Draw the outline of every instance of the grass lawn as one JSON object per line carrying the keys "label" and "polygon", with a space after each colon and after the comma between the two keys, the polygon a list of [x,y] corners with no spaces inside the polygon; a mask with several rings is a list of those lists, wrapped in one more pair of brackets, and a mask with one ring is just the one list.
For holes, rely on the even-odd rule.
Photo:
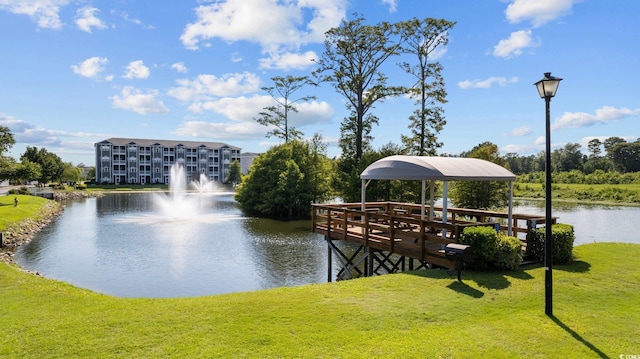
{"label": "grass lawn", "polygon": [[[570,201],[581,201],[587,203],[601,202],[631,205],[640,205],[640,184],[570,184],[554,183],[552,186],[552,193],[554,198]],[[545,195],[545,190],[543,184],[539,183],[526,183],[516,182],[514,185],[514,197],[537,198],[544,199]]]}
{"label": "grass lawn", "polygon": [[590,358],[640,355],[640,268],[637,264],[640,253],[640,245],[602,243],[576,246],[577,261],[571,265],[554,267],[554,318],[544,316],[544,268],[531,265],[515,272],[463,273],[462,284],[444,270],[417,271],[324,284],[192,298],[154,299],[129,299],[106,296],[61,282],[24,273],[14,266],[0,264],[0,357],[20,358],[81,357],[103,358],[170,357],[317,357],[335,358]]}
{"label": "grass lawn", "polygon": [[[9,226],[17,223],[26,218],[36,218],[41,210],[49,201],[40,197],[28,195],[7,195],[3,196],[0,196],[0,232],[5,230]],[[18,198],[18,206],[14,208],[14,198]]]}

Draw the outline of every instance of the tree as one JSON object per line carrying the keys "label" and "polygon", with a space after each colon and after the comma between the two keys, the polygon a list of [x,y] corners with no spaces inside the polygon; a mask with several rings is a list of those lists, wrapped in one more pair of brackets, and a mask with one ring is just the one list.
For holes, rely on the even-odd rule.
{"label": "tree", "polygon": [[331,164],[329,159],[319,153],[315,152],[314,148],[310,143],[297,140],[293,140],[286,143],[273,147],[256,158],[252,165],[252,170],[243,178],[242,182],[237,188],[235,197],[243,210],[254,215],[285,218],[309,218],[311,202],[316,201],[323,201],[329,198],[330,193],[327,185],[331,172],[322,170]]}
{"label": "tree", "polygon": [[619,142],[609,148],[608,155],[616,168],[621,172],[635,172],[640,171],[640,138],[633,142]]}
{"label": "tree", "polygon": [[[451,191],[450,196],[455,206],[460,207],[478,209],[488,209],[502,207],[508,202],[508,185],[506,182],[492,181],[457,181]],[[463,154],[463,157],[479,158],[485,160],[504,166],[506,162],[500,157],[497,145],[490,142],[485,142],[476,146],[470,151]]]}
{"label": "tree", "polygon": [[582,167],[585,174],[593,173],[598,170],[607,171],[611,169],[612,165],[610,160],[601,156],[602,152],[603,142],[596,138],[589,141],[587,147],[590,154],[586,161],[584,163]]}
{"label": "tree", "polygon": [[7,180],[15,180],[15,177],[18,164],[14,158],[8,156],[4,156],[0,155],[0,182]]}
{"label": "tree", "polygon": [[65,182],[77,182],[75,183],[82,181],[82,176],[83,170],[78,167],[74,166],[71,162],[67,162],[63,163],[63,172],[61,176],[61,180]]}
{"label": "tree", "polygon": [[15,143],[15,140],[12,133],[11,133],[9,128],[4,126],[0,126],[0,156],[2,156],[4,152],[8,151]]}
{"label": "tree", "polygon": [[590,157],[597,158],[599,158],[602,152],[602,148],[603,144],[599,139],[596,138],[589,141],[587,146],[590,153]]}
{"label": "tree", "polygon": [[552,161],[552,167],[555,173],[556,172],[576,170],[582,170],[583,156],[580,150],[581,146],[577,143],[568,143],[561,149],[557,149],[553,151],[551,155]]}
{"label": "tree", "polygon": [[413,64],[406,62],[401,63],[400,67],[415,78],[416,82],[409,90],[409,95],[416,100],[417,108],[409,118],[411,124],[407,127],[412,131],[410,136],[402,136],[401,140],[411,154],[422,155],[436,155],[436,149],[443,145],[437,139],[437,135],[443,129],[446,122],[443,115],[444,110],[440,105],[446,103],[446,92],[444,80],[442,73],[443,66],[438,62],[430,62],[430,57],[434,51],[448,43],[448,32],[456,23],[440,19],[427,18],[422,21],[414,17],[414,19],[396,24],[404,41],[401,48],[401,52],[413,55],[417,58],[417,63]]}
{"label": "tree", "polygon": [[[341,127],[341,136],[350,136],[353,140],[353,156],[356,163],[360,160],[368,142],[366,129],[377,123],[376,116],[366,116],[376,103],[390,96],[395,96],[405,92],[402,87],[387,86],[387,76],[380,71],[381,66],[390,57],[398,54],[400,44],[392,41],[397,32],[394,26],[386,22],[375,25],[365,25],[363,16],[350,21],[343,20],[339,27],[333,28],[326,32],[325,49],[320,59],[316,61],[319,67],[313,73],[322,82],[331,82],[336,90],[345,97],[347,108],[351,113]],[[340,143],[347,144],[346,140]]]}
{"label": "tree", "polygon": [[226,182],[231,184],[235,186],[237,184],[241,182],[241,176],[242,178],[241,169],[241,164],[239,161],[235,160],[230,163],[229,171],[227,175]]}
{"label": "tree", "polygon": [[44,148],[39,149],[35,147],[28,146],[25,152],[21,157],[21,162],[26,160],[39,164],[41,169],[41,176],[37,180],[41,183],[48,183],[52,181],[60,181],[64,170],[64,166],[60,157],[53,153],[49,152]]}
{"label": "tree", "polygon": [[609,137],[603,141],[603,144],[605,151],[608,157],[610,155],[610,151],[614,148],[613,147],[619,143],[624,143],[627,141],[620,137]]}
{"label": "tree", "polygon": [[24,160],[19,164],[17,164],[15,171],[14,180],[18,183],[24,184],[36,180],[41,177],[41,168],[39,164],[32,162],[28,160]]}
{"label": "tree", "polygon": [[300,139],[304,134],[289,125],[289,114],[292,112],[298,112],[297,108],[293,105],[297,102],[304,102],[317,99],[315,96],[306,96],[296,99],[291,99],[292,95],[301,88],[306,85],[316,85],[306,77],[308,76],[296,77],[290,75],[285,77],[278,76],[271,78],[275,86],[261,88],[270,95],[275,101],[276,105],[265,107],[263,112],[259,112],[261,117],[254,119],[259,123],[265,126],[273,126],[273,129],[267,133],[267,137],[274,136],[283,139],[285,143],[292,139]]}

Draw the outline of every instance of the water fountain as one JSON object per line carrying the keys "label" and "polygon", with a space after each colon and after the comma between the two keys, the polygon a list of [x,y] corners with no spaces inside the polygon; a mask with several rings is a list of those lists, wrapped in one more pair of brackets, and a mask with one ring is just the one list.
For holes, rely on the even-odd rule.
{"label": "water fountain", "polygon": [[205,174],[201,172],[199,179],[197,180],[192,181],[190,184],[197,192],[202,193],[206,193],[214,191],[218,189],[216,183],[213,181],[209,180]]}
{"label": "water fountain", "polygon": [[169,188],[168,193],[153,193],[154,212],[140,215],[131,215],[118,219],[119,222],[136,222],[142,224],[152,224],[156,225],[173,224],[177,222],[204,223],[214,223],[229,219],[228,216],[222,215],[211,216],[211,208],[215,201],[216,196],[223,195],[227,196],[233,193],[219,190],[215,182],[208,179],[205,174],[201,174],[199,180],[188,182],[184,167],[175,163],[170,169]]}
{"label": "water fountain", "polygon": [[197,197],[189,196],[187,190],[186,175],[183,167],[179,165],[173,164],[170,170],[169,190],[168,194],[156,195],[154,201],[161,213],[168,218],[191,218],[195,215],[199,214]]}

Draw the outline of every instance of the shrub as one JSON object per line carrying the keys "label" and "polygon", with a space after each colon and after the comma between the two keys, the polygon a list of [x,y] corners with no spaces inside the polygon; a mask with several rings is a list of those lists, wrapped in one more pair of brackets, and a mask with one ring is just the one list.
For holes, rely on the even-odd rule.
{"label": "shrub", "polygon": [[21,186],[20,188],[16,188],[10,189],[7,193],[10,195],[14,195],[18,194],[23,195],[30,195],[30,193],[27,187],[25,186]]}
{"label": "shrub", "polygon": [[[573,259],[573,254],[572,254],[575,237],[573,226],[559,223],[552,225],[553,253],[553,263],[570,263]],[[533,256],[535,260],[540,262],[544,261],[544,248],[546,229],[544,227],[533,230],[529,235],[527,241],[527,253]]]}
{"label": "shrub", "polygon": [[76,184],[76,189],[79,190],[85,190],[87,189],[87,185],[84,183],[78,183],[80,184]]}
{"label": "shrub", "polygon": [[500,269],[515,270],[518,268],[522,261],[522,243],[517,237],[502,235],[498,235],[496,252],[492,261],[493,266]]}
{"label": "shrub", "polygon": [[470,268],[482,270],[486,270],[489,266],[490,262],[492,262],[497,248],[497,232],[493,227],[479,226],[465,228],[460,238],[460,243],[463,244],[470,245],[473,251],[472,259],[469,265]]}

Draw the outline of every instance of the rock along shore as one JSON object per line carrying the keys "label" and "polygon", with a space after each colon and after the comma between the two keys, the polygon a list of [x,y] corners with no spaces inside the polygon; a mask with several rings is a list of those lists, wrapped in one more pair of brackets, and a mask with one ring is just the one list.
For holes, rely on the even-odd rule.
{"label": "rock along shore", "polygon": [[53,220],[63,212],[64,208],[62,201],[68,200],[102,196],[102,193],[89,193],[81,191],[65,192],[54,192],[54,200],[46,203],[43,207],[37,218],[27,218],[18,223],[9,227],[3,232],[2,245],[0,249],[0,262],[13,263],[13,259],[15,251],[18,247],[31,241],[33,237]]}

